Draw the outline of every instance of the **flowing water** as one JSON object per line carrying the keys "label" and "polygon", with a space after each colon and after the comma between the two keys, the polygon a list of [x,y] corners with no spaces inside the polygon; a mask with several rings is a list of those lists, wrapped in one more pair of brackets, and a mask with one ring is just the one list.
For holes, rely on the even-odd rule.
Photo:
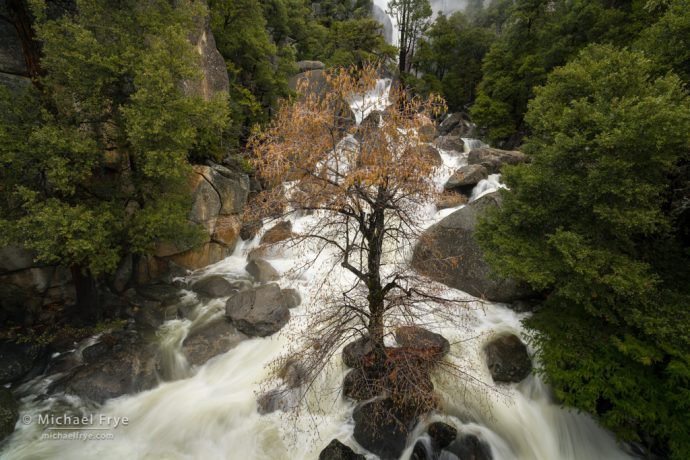
{"label": "flowing water", "polygon": [[[23,395],[19,425],[0,455],[5,459],[314,459],[334,437],[362,452],[353,440],[352,403],[344,400],[338,390],[346,371],[338,354],[301,404],[300,412],[258,414],[256,400],[268,375],[267,364],[286,351],[297,332],[304,327],[311,308],[326,291],[338,293],[338,287],[348,283],[347,274],[338,266],[334,266],[328,251],[316,255],[312,246],[306,244],[277,251],[269,260],[281,272],[280,286],[297,288],[304,299],[301,306],[291,311],[291,320],[281,332],[271,337],[248,339],[197,369],[189,366],[179,347],[190,331],[224,314],[225,298],[202,302],[191,292],[186,292],[181,302],[192,308],[191,318],[166,321],[157,333],[166,373],[174,379],[146,392],[109,401],[99,408],[72,396],[44,396],[53,376],[44,376],[28,383],[18,391]],[[461,432],[475,434],[490,446],[494,460],[612,460],[629,458],[611,434],[600,428],[589,416],[559,407],[539,378],[531,376],[518,384],[494,385],[485,363],[482,348],[493,335],[509,332],[526,337],[520,321],[525,317],[500,304],[480,302],[459,291],[447,288],[444,294],[473,301],[457,312],[462,324],[435,317],[434,328],[452,343],[449,358],[469,376],[466,380],[435,375],[435,383],[444,411],[419,424],[402,459],[407,459],[417,438],[428,443],[423,426],[440,419],[455,425]],[[45,427],[35,423],[21,424],[22,417],[65,412],[80,414],[90,413],[128,419],[129,424],[106,431],[113,439],[84,441],[41,439]],[[260,233],[253,241],[239,243],[232,257],[191,275],[192,279],[216,273],[232,279],[245,276],[246,254],[259,243]],[[433,178],[440,190],[454,170],[467,162],[467,152],[440,151],[444,164]],[[386,104],[374,95],[386,95],[389,82],[382,82],[376,90],[352,102],[360,121],[368,111]],[[432,204],[419,210],[428,227],[456,209],[437,211]],[[501,186],[498,174],[477,185],[473,198]],[[315,215],[293,217],[293,229],[297,232],[315,223]],[[305,269],[298,268],[312,257],[317,261]]]}

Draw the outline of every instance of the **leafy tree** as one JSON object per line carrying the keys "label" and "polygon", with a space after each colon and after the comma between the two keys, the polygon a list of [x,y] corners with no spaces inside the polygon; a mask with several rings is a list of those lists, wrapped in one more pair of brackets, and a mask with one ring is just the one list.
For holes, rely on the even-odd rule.
{"label": "leafy tree", "polygon": [[524,119],[528,101],[534,96],[533,89],[545,82],[547,74],[556,67],[564,64],[582,48],[592,43],[628,44],[649,20],[644,10],[634,2],[611,3],[600,0],[583,0],[546,2],[529,0],[517,0],[512,7],[500,37],[495,41],[483,62],[483,77],[478,89],[478,95],[471,112],[473,120],[487,131],[488,140],[512,146],[517,145],[527,129]]}
{"label": "leafy tree", "polygon": [[43,45],[41,91],[31,88],[19,100],[5,92],[0,100],[0,175],[3,179],[0,221],[2,243],[17,242],[36,251],[38,261],[70,266],[75,281],[80,309],[88,314],[97,313],[96,279],[114,271],[125,253],[143,254],[152,250],[157,241],[190,242],[199,234],[185,221],[189,203],[185,185],[190,171],[186,156],[195,149],[219,146],[218,133],[226,122],[227,102],[221,94],[210,102],[183,93],[183,82],[198,78],[198,56],[186,36],[206,10],[199,2],[185,2],[175,6],[166,0],[109,2],[101,0],[77,0],[75,13],[56,19],[47,19],[44,0],[32,0],[36,32]]}
{"label": "leafy tree", "polygon": [[394,59],[396,48],[387,44],[383,36],[381,24],[372,19],[350,19],[344,21],[334,22],[329,31],[328,44],[325,48],[325,62],[329,65],[335,67],[348,67],[354,65],[362,67],[367,63],[381,63]]}
{"label": "leafy tree", "polygon": [[686,0],[673,0],[666,11],[657,22],[643,32],[637,43],[638,47],[642,49],[660,65],[664,70],[671,70],[681,77],[686,83],[690,85],[690,48],[688,44],[690,40],[690,2]]}
{"label": "leafy tree", "polygon": [[398,34],[399,60],[398,65],[401,73],[409,73],[416,46],[416,42],[425,31],[429,24],[432,15],[432,11],[429,0],[391,0],[388,4],[386,12],[394,18],[398,27]]}
{"label": "leafy tree", "polygon": [[258,0],[210,0],[209,5],[211,16],[210,24],[219,50],[226,60],[230,80],[231,138],[235,147],[242,146],[248,137],[254,124],[267,122],[271,111],[276,105],[278,98],[288,96],[287,80],[289,75],[294,72],[294,54],[289,47],[280,48],[272,42],[267,30],[267,22],[264,16],[264,10]]}
{"label": "leafy tree", "polygon": [[551,73],[545,86],[537,89],[526,117],[533,133],[523,148],[532,156],[532,163],[504,169],[504,179],[511,190],[503,192],[504,206],[482,223],[477,234],[491,264],[501,273],[527,282],[545,295],[543,305],[526,324],[536,332],[535,342],[543,369],[561,401],[595,414],[603,424],[625,439],[645,443],[647,448],[670,452],[671,458],[684,459],[690,455],[689,423],[690,397],[690,259],[675,236],[673,218],[666,212],[669,177],[688,156],[690,145],[690,101],[679,78],[671,74],[656,78],[655,65],[641,54],[600,45],[586,48],[576,59]]}
{"label": "leafy tree", "polygon": [[411,84],[419,92],[426,94],[433,92],[440,92],[446,100],[450,110],[461,110],[475,99],[475,89],[482,76],[481,66],[482,60],[494,38],[493,33],[484,28],[472,26],[465,15],[461,13],[456,13],[449,17],[440,15],[419,42],[413,65],[416,70],[422,73],[421,80]]}

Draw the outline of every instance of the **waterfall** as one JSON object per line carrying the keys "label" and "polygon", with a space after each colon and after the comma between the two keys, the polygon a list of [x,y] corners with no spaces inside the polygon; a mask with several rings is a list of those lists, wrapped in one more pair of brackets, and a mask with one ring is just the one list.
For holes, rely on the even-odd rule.
{"label": "waterfall", "polygon": [[[51,413],[95,413],[128,419],[129,423],[109,431],[113,439],[94,441],[55,440],[43,438],[42,427],[35,423],[19,424],[0,452],[1,458],[10,460],[29,459],[180,459],[237,460],[258,459],[317,459],[321,450],[335,437],[359,450],[353,438],[352,402],[342,398],[339,389],[346,370],[337,353],[311,391],[322,396],[305,398],[302,410],[289,416],[279,411],[260,416],[256,399],[268,374],[267,364],[283,353],[305,325],[311,308],[327,288],[334,292],[349,284],[348,271],[332,262],[333,253],[322,251],[305,241],[272,256],[270,261],[280,274],[279,285],[298,289],[304,302],[291,311],[291,319],[282,332],[266,338],[251,338],[197,368],[190,367],[180,352],[182,342],[191,329],[224,313],[224,298],[205,301],[188,291],[180,302],[192,308],[191,319],[167,320],[158,330],[159,343],[173,381],[165,382],[148,391],[107,401],[99,408],[72,396],[46,395],[46,389],[55,376],[41,376],[18,389],[23,396],[20,419]],[[590,416],[560,407],[551,396],[548,387],[534,374],[518,384],[494,384],[484,359],[483,348],[490,336],[508,332],[523,336],[527,335],[520,322],[527,314],[514,312],[502,304],[481,302],[458,290],[446,287],[439,295],[471,301],[461,313],[466,319],[463,328],[441,316],[432,319],[435,329],[452,343],[448,358],[482,385],[469,385],[462,381],[434,376],[434,384],[445,412],[433,415],[416,428],[401,459],[407,460],[417,439],[428,445],[428,437],[422,433],[426,424],[439,420],[451,423],[462,432],[474,434],[489,446],[494,460],[621,460],[631,458],[621,450],[613,435],[597,425]],[[259,245],[263,230],[253,240],[239,243],[230,257],[190,276],[194,279],[213,274],[233,280],[245,276],[246,255]],[[372,110],[386,108],[390,81],[380,80],[372,91],[353,97],[351,104],[359,122]],[[433,178],[440,188],[459,165],[466,163],[466,153],[440,151],[444,163]],[[450,211],[437,212],[432,202],[418,209],[429,227]],[[316,214],[290,217],[295,233],[317,224]],[[500,185],[498,175],[493,175],[475,189],[477,196]],[[304,270],[305,260],[316,260]],[[348,138],[341,147],[345,149],[352,140]]]}

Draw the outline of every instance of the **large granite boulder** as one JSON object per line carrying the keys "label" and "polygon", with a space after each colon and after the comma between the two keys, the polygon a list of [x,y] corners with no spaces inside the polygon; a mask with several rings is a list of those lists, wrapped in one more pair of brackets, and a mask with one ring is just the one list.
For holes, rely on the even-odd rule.
{"label": "large granite boulder", "polygon": [[438,130],[441,135],[453,135],[463,137],[471,137],[474,130],[474,126],[469,120],[466,114],[460,112],[456,112],[448,115],[440,124]]}
{"label": "large granite boulder", "polygon": [[23,377],[28,374],[33,367],[35,361],[40,353],[39,348],[25,344],[18,344],[11,342],[0,342],[0,385],[19,381]]}
{"label": "large granite boulder", "polygon": [[194,45],[194,49],[200,54],[201,72],[200,78],[193,80],[184,81],[184,89],[187,94],[203,97],[205,100],[209,100],[219,93],[229,93],[230,84],[225,61],[222,55],[216,47],[216,42],[210,27],[208,16],[197,18],[194,30],[189,35],[189,41]]}
{"label": "large granite boulder", "polygon": [[157,371],[158,367],[157,345],[148,343],[139,337],[121,334],[110,338],[107,352],[100,353],[94,361],[79,367],[67,376],[52,385],[51,390],[79,396],[101,404],[107,400],[127,394],[132,394],[154,388],[158,384]]}
{"label": "large granite boulder", "polygon": [[215,298],[228,296],[247,286],[244,280],[238,280],[230,281],[220,275],[212,275],[203,278],[193,283],[191,287],[192,291],[207,297]]}
{"label": "large granite boulder", "polygon": [[501,198],[497,191],[486,195],[456,211],[430,228],[423,234],[414,250],[412,264],[417,271],[435,280],[478,297],[501,302],[510,302],[530,295],[530,290],[512,280],[495,276],[484,258],[482,250],[474,238],[474,233],[479,217],[490,207],[500,206]]}
{"label": "large granite boulder", "polygon": [[19,412],[18,411],[18,403],[14,398],[10,390],[0,385],[0,442],[14,431],[15,425],[18,419]]}
{"label": "large granite boulder", "polygon": [[532,365],[526,346],[518,337],[513,334],[508,334],[494,339],[487,344],[484,349],[486,356],[487,365],[495,382],[518,382],[527,377],[531,373]]}
{"label": "large granite boulder", "polygon": [[490,446],[478,437],[472,434],[462,433],[459,437],[441,451],[440,459],[451,459],[455,458],[465,460],[492,460],[493,456],[492,455]]}
{"label": "large granite boulder", "polygon": [[395,403],[389,397],[363,403],[356,407],[353,413],[354,425],[354,439],[365,449],[377,455],[383,460],[399,459],[405,448],[408,435],[411,431],[417,419]]}
{"label": "large granite boulder", "polygon": [[438,150],[433,146],[429,144],[421,144],[413,148],[415,150],[408,150],[408,152],[424,159],[434,166],[439,166],[443,165],[443,161],[441,156]]}
{"label": "large granite boulder", "polygon": [[245,269],[258,283],[265,283],[271,281],[279,280],[279,274],[275,268],[268,262],[260,258],[251,258]]}
{"label": "large granite boulder", "polygon": [[238,330],[250,336],[269,336],[280,330],[288,322],[290,315],[287,302],[279,286],[274,283],[262,285],[256,288],[238,292],[229,298],[226,304],[226,315],[233,323]]}
{"label": "large granite boulder", "polygon": [[319,456],[319,460],[365,460],[365,456],[360,454],[356,454],[353,450],[336,439],[333,439],[321,452]]}
{"label": "large granite boulder", "polygon": [[518,151],[509,151],[497,149],[489,147],[484,147],[471,150],[468,155],[468,165],[483,165],[490,174],[499,173],[503,165],[515,165],[520,163],[529,162],[529,157],[523,153]]}
{"label": "large granite boulder", "polygon": [[465,165],[456,170],[452,176],[448,180],[444,186],[445,190],[455,190],[466,195],[470,195],[474,187],[482,180],[488,178],[488,171],[483,165]]}
{"label": "large granite boulder", "polygon": [[186,356],[189,363],[193,365],[200,366],[212,358],[228,351],[236,346],[242,341],[248,337],[242,333],[237,331],[233,325],[224,318],[222,318],[191,331],[182,344],[182,350]]}
{"label": "large granite boulder", "polygon": [[295,63],[300,73],[308,71],[317,70],[322,70],[325,68],[325,64],[323,62],[314,60],[303,60]]}
{"label": "large granite boulder", "polygon": [[434,145],[438,148],[444,150],[448,150],[460,152],[464,152],[464,141],[458,136],[447,135],[445,136],[440,136],[434,140]]}
{"label": "large granite boulder", "polygon": [[201,174],[217,193],[221,205],[218,214],[223,215],[228,215],[237,214],[242,212],[247,201],[250,186],[249,182],[249,178],[246,174],[233,171],[221,165],[209,162],[209,166],[195,166],[195,171],[199,174]]}
{"label": "large granite boulder", "polygon": [[293,236],[292,229],[292,223],[289,221],[283,221],[278,223],[266,231],[262,237],[260,241],[261,245],[267,244],[268,245],[277,243],[283,241],[287,240]]}
{"label": "large granite boulder", "polygon": [[466,204],[468,202],[468,198],[466,195],[452,191],[445,191],[444,193],[440,194],[436,197],[435,204],[438,210],[453,208]]}
{"label": "large granite boulder", "polygon": [[450,351],[450,344],[446,338],[441,335],[417,326],[402,326],[395,329],[395,337],[396,341],[399,346],[427,352],[431,356],[440,358]]}
{"label": "large granite boulder", "polygon": [[370,353],[373,349],[368,337],[362,337],[349,343],[343,348],[342,355],[343,362],[346,366],[355,368],[360,367],[365,356]]}

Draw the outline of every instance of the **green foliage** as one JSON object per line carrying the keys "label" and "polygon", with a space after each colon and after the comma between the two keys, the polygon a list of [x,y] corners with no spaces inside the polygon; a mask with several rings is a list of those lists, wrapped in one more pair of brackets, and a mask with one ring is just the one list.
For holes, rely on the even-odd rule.
{"label": "green foliage", "polygon": [[475,100],[475,89],[482,76],[481,63],[494,38],[494,34],[486,29],[472,25],[464,14],[456,13],[449,17],[440,15],[419,42],[413,65],[416,70],[422,73],[423,77],[414,83],[409,81],[416,91],[423,94],[440,93],[444,96],[450,110],[455,111],[463,110],[466,105]]}
{"label": "green foliage", "polygon": [[[602,0],[560,0],[553,2],[537,2],[530,0],[517,0],[510,9],[510,16],[505,20],[497,15],[498,27],[502,32],[485,57],[483,65],[483,77],[478,89],[478,96],[471,113],[474,121],[487,130],[487,139],[494,143],[506,142],[515,145],[527,130],[523,120],[528,101],[534,96],[533,88],[544,83],[549,72],[556,67],[564,64],[581,49],[591,43],[628,44],[650,19],[640,2],[606,2]],[[481,22],[486,20],[479,16],[477,20]]]}
{"label": "green foliage", "polygon": [[690,85],[690,0],[672,0],[667,10],[659,20],[642,33],[637,45],[651,57],[665,70],[671,70],[680,76],[686,83]]}
{"label": "green foliage", "polygon": [[399,70],[401,74],[409,73],[414,55],[417,41],[426,31],[430,23],[432,11],[429,0],[390,0],[387,5],[386,12],[394,18],[398,28],[398,37],[399,57],[398,62]]}
{"label": "green foliage", "polygon": [[375,63],[395,59],[396,48],[386,43],[382,33],[382,26],[373,19],[351,19],[333,23],[329,32],[328,44],[325,49],[324,59],[327,65],[334,67],[348,67],[354,65],[361,67],[366,63]]}
{"label": "green foliage", "polygon": [[223,128],[227,121],[227,99],[221,95],[210,101],[183,92],[184,82],[199,78],[199,57],[187,38],[206,10],[200,2],[185,2],[174,7],[166,0],[109,2],[101,0],[77,0],[75,13],[48,20],[43,0],[32,0],[31,5],[37,20],[34,27],[43,45],[41,91],[31,88],[21,95],[0,94],[0,175],[1,179],[0,222],[4,240],[16,241],[37,252],[38,261],[78,267],[95,277],[112,272],[124,254],[150,252],[158,240],[191,241],[199,235],[186,221],[189,202],[186,183],[190,171],[187,155],[207,148],[211,155],[218,152]]}
{"label": "green foliage", "polygon": [[532,158],[532,164],[505,168],[504,179],[511,191],[504,193],[504,206],[482,222],[477,235],[493,267],[500,273],[526,282],[546,295],[544,305],[526,324],[536,330],[536,343],[545,374],[560,398],[565,403],[596,414],[602,423],[627,440],[646,442],[650,434],[659,444],[650,448],[669,449],[673,458],[682,459],[690,457],[689,422],[690,396],[690,259],[675,236],[673,219],[666,212],[669,177],[687,157],[690,146],[690,101],[679,78],[672,74],[655,78],[655,65],[640,54],[603,45],[589,47],[567,65],[554,71],[530,103],[526,119],[533,133],[523,148]]}

